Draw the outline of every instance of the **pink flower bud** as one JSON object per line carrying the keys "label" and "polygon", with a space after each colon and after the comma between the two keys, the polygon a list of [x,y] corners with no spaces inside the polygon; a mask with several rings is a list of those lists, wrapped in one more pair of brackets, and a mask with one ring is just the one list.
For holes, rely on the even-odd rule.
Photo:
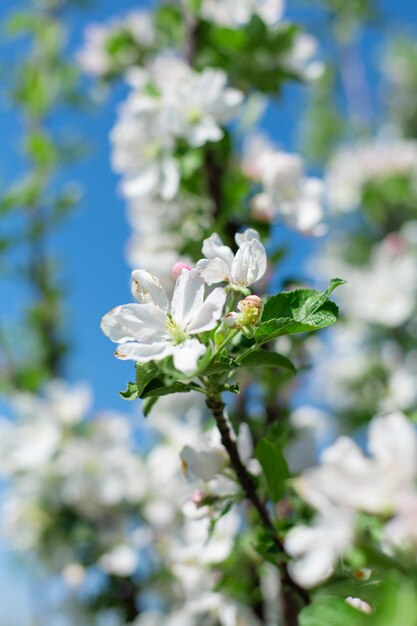
{"label": "pink flower bud", "polygon": [[181,274],[183,270],[191,271],[192,268],[187,264],[182,262],[178,262],[173,266],[172,271],[172,275],[174,279],[177,279]]}
{"label": "pink flower bud", "polygon": [[237,307],[241,314],[241,324],[244,326],[251,326],[255,325],[258,321],[261,315],[262,309],[262,301],[260,297],[255,295],[250,295],[238,303]]}
{"label": "pink flower bud", "polygon": [[192,494],[191,499],[192,501],[197,507],[202,505],[205,497],[205,495],[202,491],[198,490]]}

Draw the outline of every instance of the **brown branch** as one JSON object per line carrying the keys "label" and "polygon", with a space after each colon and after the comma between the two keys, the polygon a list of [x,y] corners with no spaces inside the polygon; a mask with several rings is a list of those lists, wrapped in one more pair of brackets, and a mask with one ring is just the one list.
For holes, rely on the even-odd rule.
{"label": "brown branch", "polygon": [[[277,534],[267,508],[258,495],[253,480],[241,459],[236,442],[232,437],[230,428],[224,415],[225,406],[219,394],[207,398],[207,406],[211,410],[221,436],[222,443],[228,453],[232,466],[248,500],[253,504],[266,528],[271,532],[272,539],[280,552],[284,552],[284,546]],[[297,626],[299,610],[310,601],[308,593],[294,582],[289,575],[286,563],[281,563],[280,568],[283,593],[285,626]]]}

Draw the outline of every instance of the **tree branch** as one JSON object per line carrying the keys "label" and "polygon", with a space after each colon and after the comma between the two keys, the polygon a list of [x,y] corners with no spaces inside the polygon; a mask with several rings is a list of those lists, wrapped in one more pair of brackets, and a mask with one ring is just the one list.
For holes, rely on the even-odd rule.
{"label": "tree branch", "polygon": [[[248,500],[253,504],[264,524],[271,533],[274,542],[280,552],[285,552],[283,544],[278,536],[268,511],[258,494],[253,481],[240,456],[236,441],[232,438],[230,428],[224,416],[224,410],[225,406],[219,394],[207,397],[207,406],[211,410],[221,436],[222,443],[228,453],[232,466]],[[309,594],[294,582],[289,575],[286,562],[279,565],[281,573],[281,581],[283,592],[284,615],[286,626],[297,626],[299,609],[310,602]]]}

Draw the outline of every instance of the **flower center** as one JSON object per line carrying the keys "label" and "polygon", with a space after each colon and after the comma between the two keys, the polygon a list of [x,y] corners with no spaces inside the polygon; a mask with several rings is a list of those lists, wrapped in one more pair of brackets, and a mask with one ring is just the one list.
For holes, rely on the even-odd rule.
{"label": "flower center", "polygon": [[156,142],[153,143],[149,143],[148,145],[143,146],[142,151],[143,156],[147,160],[154,160],[158,158],[162,152],[161,146]]}
{"label": "flower center", "polygon": [[200,122],[203,116],[203,112],[201,108],[197,106],[194,106],[188,110],[187,116],[189,123],[194,124]]}
{"label": "flower center", "polygon": [[174,320],[171,319],[167,321],[167,329],[171,336],[174,344],[178,345],[182,343],[187,340],[188,336],[187,332],[177,324]]}

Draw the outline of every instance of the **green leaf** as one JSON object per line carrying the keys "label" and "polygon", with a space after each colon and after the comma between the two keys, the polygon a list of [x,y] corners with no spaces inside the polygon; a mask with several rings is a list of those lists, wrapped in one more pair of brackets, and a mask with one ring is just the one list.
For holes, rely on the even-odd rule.
{"label": "green leaf", "polygon": [[345,600],[338,598],[327,598],[309,605],[302,610],[299,616],[299,626],[360,626],[369,623],[369,617],[348,604]]}
{"label": "green leaf", "polygon": [[277,502],[282,499],[285,492],[285,482],[289,475],[287,463],[280,448],[266,438],[260,440],[256,447],[255,454],[262,467],[269,491],[272,502]]}
{"label": "green leaf", "polygon": [[142,393],[140,397],[144,399],[147,398],[155,398],[167,395],[178,393],[187,393],[193,389],[188,385],[178,382],[171,384],[166,384],[161,380],[156,378],[150,383]]}
{"label": "green leaf", "polygon": [[125,391],[119,391],[119,394],[123,399],[131,401],[139,398],[138,388],[136,384],[136,383],[129,382]]}
{"label": "green leaf", "polygon": [[310,332],[330,326],[337,320],[339,313],[337,305],[329,300],[329,296],[334,289],[346,281],[337,278],[331,280],[328,289],[324,292],[320,292],[310,289],[299,289],[279,294],[268,299],[264,307],[261,322],[255,332],[255,338],[258,343],[264,343],[278,336],[302,332]]}
{"label": "green leaf", "polygon": [[155,362],[150,362],[141,365],[139,364],[136,365],[136,383],[138,392],[138,396],[141,397],[145,389],[153,379],[157,377],[160,368],[158,366]]}
{"label": "green leaf", "polygon": [[144,399],[142,405],[142,410],[144,417],[148,417],[152,409],[156,403],[158,399],[158,397],[150,397]]}
{"label": "green leaf", "polygon": [[272,352],[265,350],[256,350],[246,355],[239,363],[244,367],[260,367],[283,368],[295,373],[297,371],[295,366],[290,359],[278,353]]}

